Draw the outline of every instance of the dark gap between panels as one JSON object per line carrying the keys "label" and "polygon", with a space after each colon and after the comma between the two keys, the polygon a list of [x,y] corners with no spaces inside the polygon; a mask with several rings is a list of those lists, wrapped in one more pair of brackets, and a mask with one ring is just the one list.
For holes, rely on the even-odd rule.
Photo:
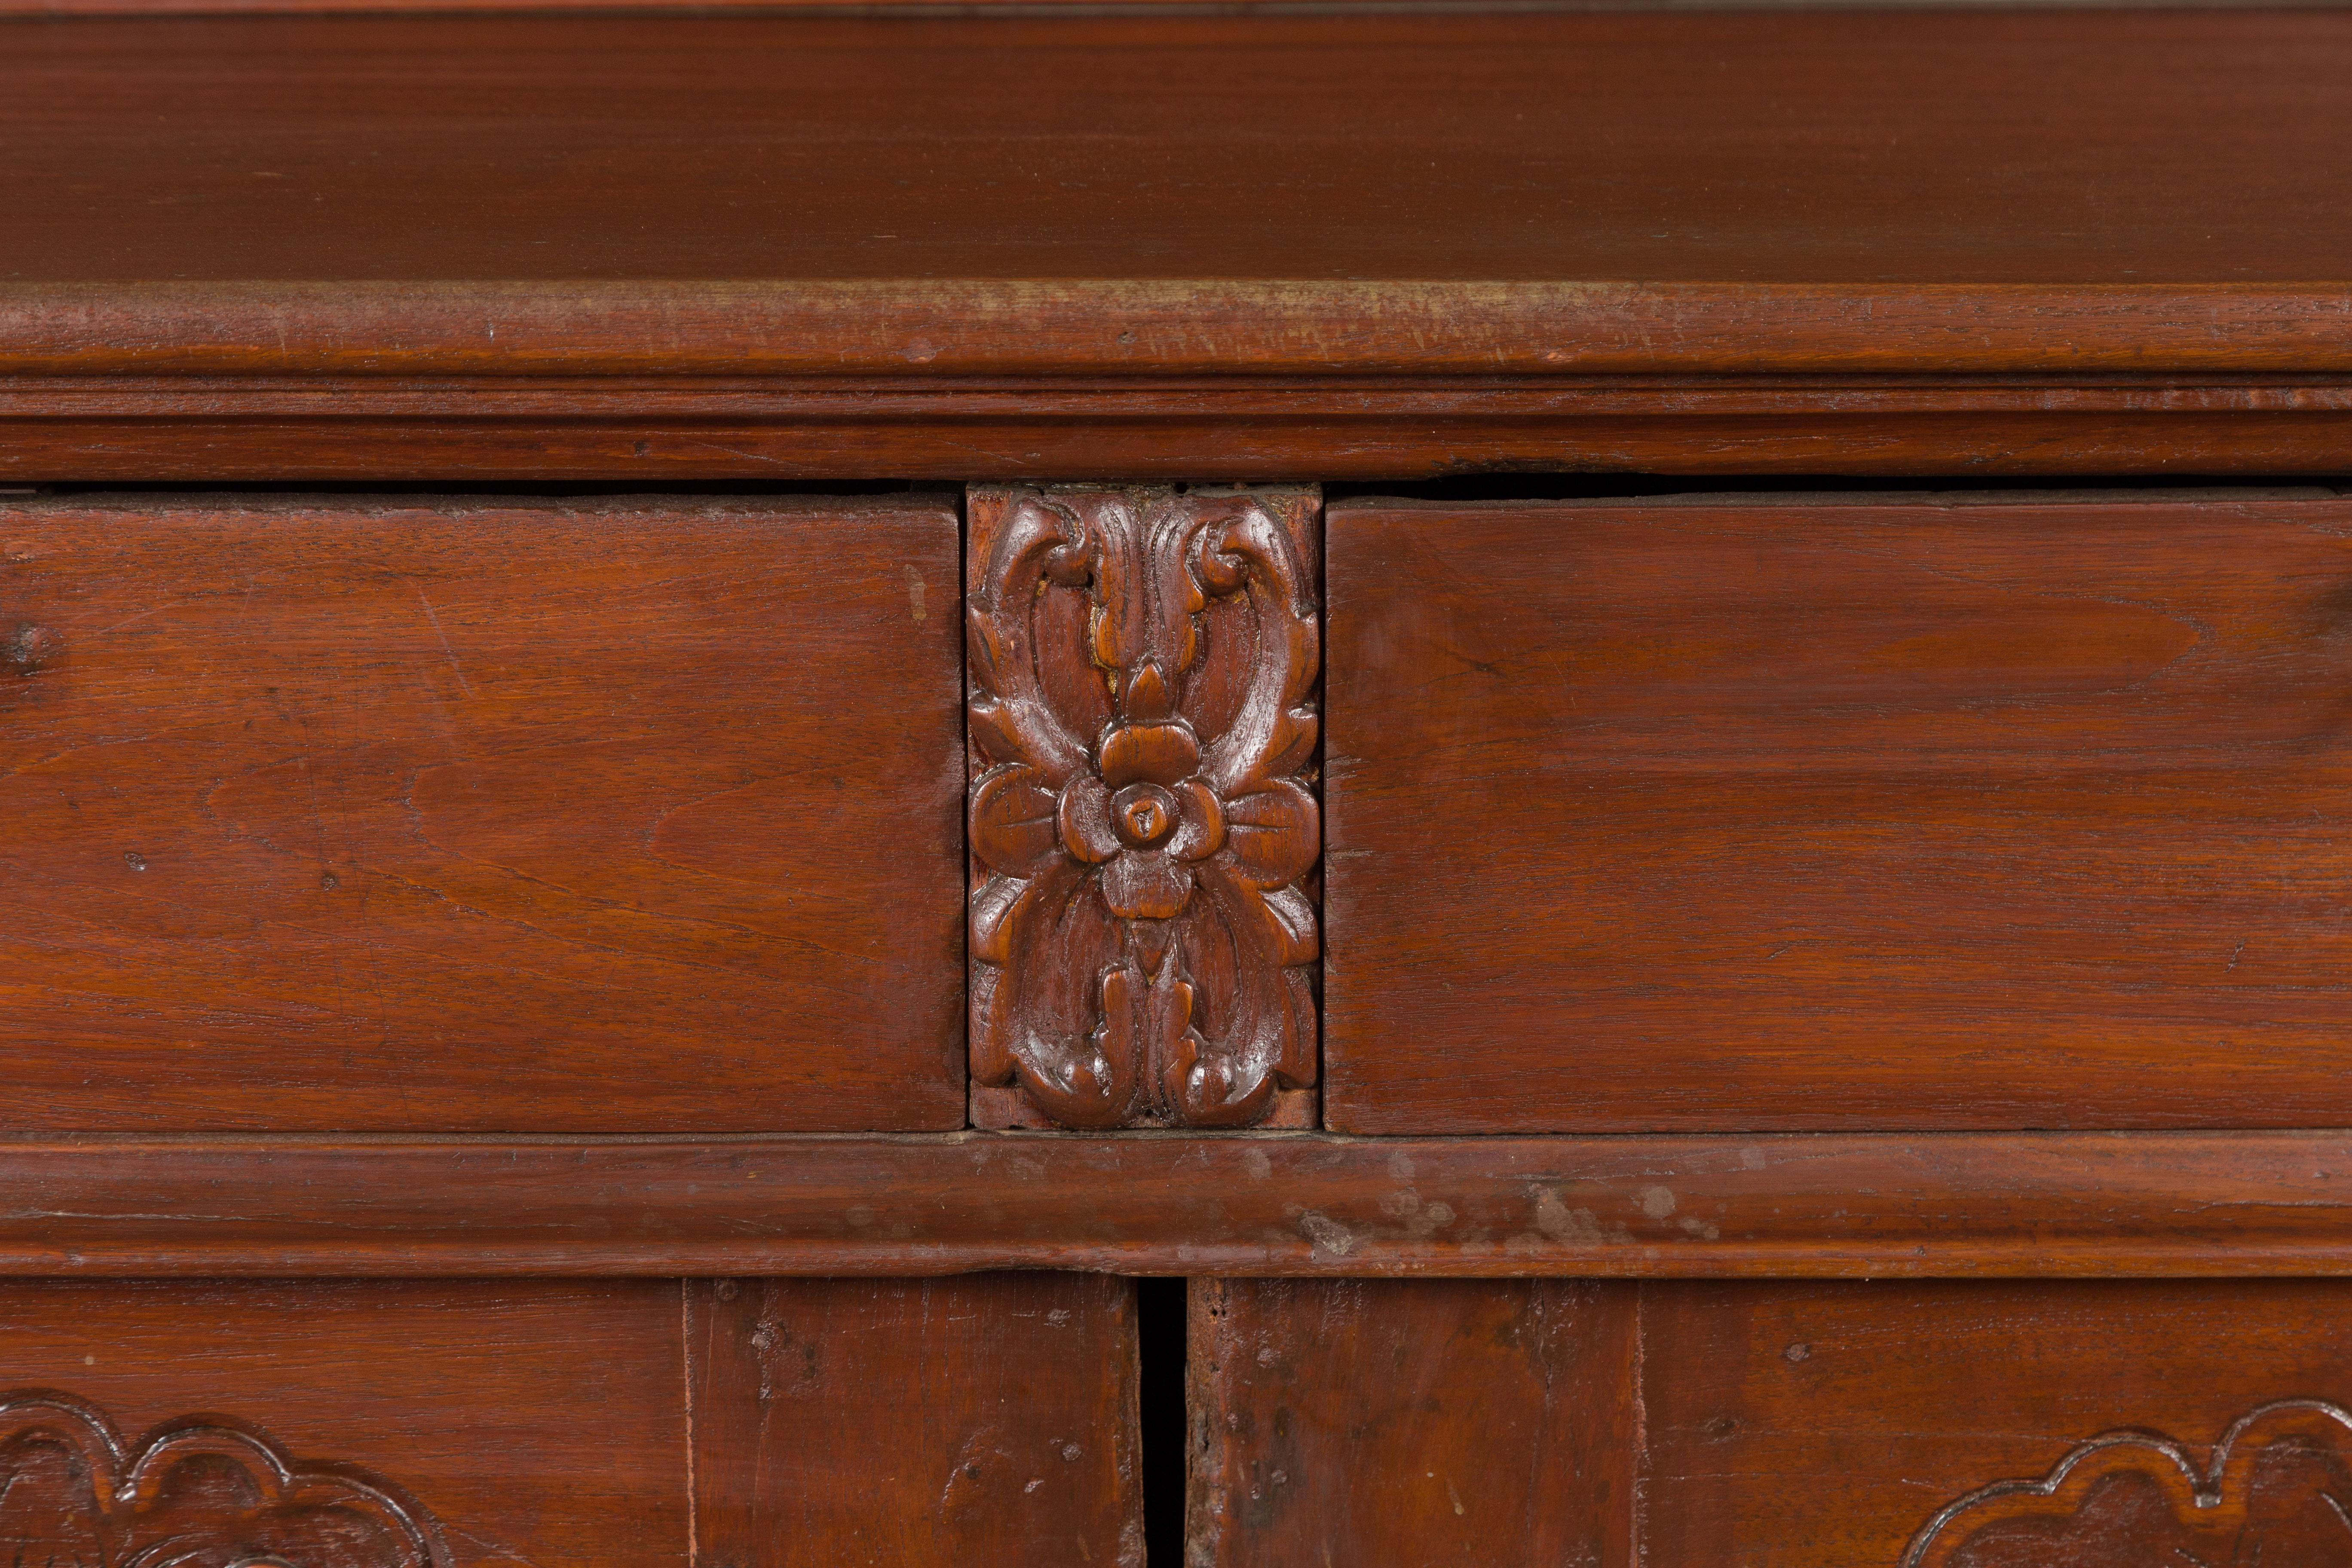
{"label": "dark gap between panels", "polygon": [[1149,1568],[1180,1568],[1183,1561],[1188,1442],[1186,1347],[1188,1280],[1179,1278],[1153,1278],[1138,1279],[1139,1401],[1146,1562]]}

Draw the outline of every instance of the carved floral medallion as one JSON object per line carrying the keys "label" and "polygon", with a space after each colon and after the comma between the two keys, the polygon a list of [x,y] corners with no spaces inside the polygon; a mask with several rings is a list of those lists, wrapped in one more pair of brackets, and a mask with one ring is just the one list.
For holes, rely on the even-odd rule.
{"label": "carved floral medallion", "polygon": [[258,1432],[215,1417],[189,1417],[166,1423],[132,1446],[101,1411],[68,1394],[37,1389],[0,1394],[0,1545],[16,1563],[79,1568],[449,1568],[450,1557],[436,1522],[416,1502],[390,1484],[346,1466],[296,1461]]}
{"label": "carved floral medallion", "polygon": [[1311,1087],[1318,1059],[1312,967],[1320,953],[1311,876],[1320,852],[1320,820],[1312,772],[1318,740],[1316,501],[1311,491],[1060,489],[975,490],[971,507],[969,731],[975,758],[968,834],[978,868],[970,917],[972,1075],[982,1087],[1017,1085],[1039,1113],[1069,1127],[1245,1125],[1265,1119],[1280,1091]]}
{"label": "carved floral medallion", "polygon": [[2127,1431],[2105,1434],[2077,1447],[2041,1479],[1997,1481],[1945,1507],[1925,1524],[1904,1553],[1899,1568],[2352,1568],[2352,1413],[2321,1400],[2284,1400],[2254,1409],[2222,1433],[2202,1463],[2181,1443],[2157,1434]]}

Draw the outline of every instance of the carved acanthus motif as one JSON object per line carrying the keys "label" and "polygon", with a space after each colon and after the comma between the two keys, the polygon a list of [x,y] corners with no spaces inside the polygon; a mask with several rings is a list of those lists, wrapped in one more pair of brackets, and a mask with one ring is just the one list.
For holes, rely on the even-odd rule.
{"label": "carved acanthus motif", "polygon": [[239,1568],[265,1563],[283,1568],[449,1568],[449,1556],[436,1522],[419,1505],[389,1484],[346,1467],[296,1462],[259,1433],[215,1419],[191,1417],[164,1424],[133,1446],[125,1443],[105,1414],[71,1396],[46,1390],[0,1394],[0,1540],[20,1563],[59,1568]]}
{"label": "carved acanthus motif", "polygon": [[972,1072],[981,1086],[1018,1084],[1039,1112],[1069,1127],[1242,1125],[1263,1120],[1279,1089],[1310,1087],[1318,1061],[1312,967],[1320,951],[1309,878],[1320,852],[1320,812],[1310,784],[1318,736],[1316,501],[1312,492],[1070,489],[974,491],[968,643],[972,674],[968,719],[975,756],[969,837],[981,871],[971,907]]}
{"label": "carved acanthus motif", "polygon": [[2352,1568],[2352,1412],[2316,1400],[2288,1400],[2263,1405],[2231,1425],[2201,1467],[2183,1445],[2165,1436],[2128,1431],[2105,1434],[2078,1447],[2041,1479],[1997,1482],[1946,1506],[1914,1536],[1900,1568]]}

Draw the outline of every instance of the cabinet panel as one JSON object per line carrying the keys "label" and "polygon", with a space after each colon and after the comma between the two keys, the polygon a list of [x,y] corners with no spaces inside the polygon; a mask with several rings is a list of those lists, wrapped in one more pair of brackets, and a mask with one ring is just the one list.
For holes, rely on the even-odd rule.
{"label": "cabinet panel", "polygon": [[1265,1568],[1321,1568],[1326,1562],[1475,1563],[1507,1568],[2142,1568],[2152,1563],[2343,1568],[2352,1558],[2352,1289],[2337,1282],[1754,1284],[1246,1280],[1203,1286],[1192,1341],[1196,1430],[1191,1560]]}
{"label": "cabinet panel", "polygon": [[1136,1293],[1132,1281],[1098,1276],[1028,1274],[918,1280],[725,1280],[691,1285],[688,1340],[702,1560],[747,1567],[1009,1568],[1036,1563],[1141,1568],[1143,1557],[1137,1399]]}
{"label": "cabinet panel", "polygon": [[1328,515],[1327,1122],[1349,1131],[2333,1125],[2352,1113],[2343,1043],[2352,1015],[2347,734],[2352,713],[2352,502],[2288,493],[2174,498],[1334,505]]}
{"label": "cabinet panel", "polygon": [[292,1563],[299,1568],[546,1568],[1019,1567],[1040,1560],[1142,1568],[1134,1284],[1101,1276],[1018,1274],[929,1280],[23,1282],[0,1284],[0,1555],[26,1563]]}
{"label": "cabinet panel", "polygon": [[1642,1532],[1648,1561],[1661,1568],[1734,1562],[1758,1568],[2130,1568],[2153,1563],[2352,1565],[2352,1295],[2342,1283],[2274,1282],[1693,1286],[1645,1289],[1643,1375],[1646,1447]]}
{"label": "cabinet panel", "polygon": [[0,1124],[16,1129],[572,1131],[917,1129],[961,1126],[961,694],[956,510],[934,499],[500,500],[56,497],[0,507],[0,806],[12,825],[0,856],[17,910],[0,935],[0,1069],[16,1088]]}
{"label": "cabinet panel", "polygon": [[1633,1396],[1635,1285],[1576,1281],[1344,1281],[1200,1280],[1192,1289],[1188,1364],[1194,1442],[1188,1506],[1192,1568],[1320,1568],[1325,1563],[1477,1563],[1497,1567],[1628,1563],[1637,1430]]}
{"label": "cabinet panel", "polygon": [[17,1283],[0,1286],[0,1552],[25,1563],[249,1562],[257,1552],[309,1568],[443,1568],[503,1562],[587,1568],[684,1567],[688,1560],[687,1426],[680,1379],[681,1319],[677,1281],[580,1283]]}

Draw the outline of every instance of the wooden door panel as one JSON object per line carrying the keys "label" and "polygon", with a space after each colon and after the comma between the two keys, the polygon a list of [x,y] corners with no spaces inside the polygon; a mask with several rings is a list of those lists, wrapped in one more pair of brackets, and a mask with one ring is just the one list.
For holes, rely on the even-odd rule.
{"label": "wooden door panel", "polygon": [[687,1420],[680,1376],[680,1287],[676,1281],[517,1282],[268,1282],[223,1283],[15,1282],[0,1285],[0,1550],[25,1563],[233,1562],[257,1551],[310,1568],[446,1568],[520,1563],[582,1568],[688,1564]]}
{"label": "wooden door panel", "polygon": [[1142,1528],[1137,1410],[1135,1289],[1132,1281],[1099,1276],[1034,1274],[912,1280],[722,1280],[690,1286],[688,1343],[702,1560],[748,1568],[1021,1568],[1038,1563],[1142,1568]]}
{"label": "wooden door panel", "polygon": [[2218,1568],[2347,1568],[2352,1553],[2352,1286],[2309,1281],[1724,1284],[1370,1280],[1218,1282],[1197,1288],[1192,1350],[1196,1434],[1190,1537],[1194,1563],[1318,1568],[1327,1562],[1474,1563],[1494,1568],[2143,1568],[2160,1562]]}
{"label": "wooden door panel", "polygon": [[1100,1276],[1033,1274],[926,1280],[0,1282],[0,1552],[27,1563],[231,1564],[259,1554],[303,1568],[584,1568],[889,1564],[891,1568],[1024,1568],[1038,1560],[1142,1568],[1134,1283]]}
{"label": "wooden door panel", "polygon": [[50,497],[0,507],[0,857],[18,910],[0,936],[0,1069],[16,1087],[0,1125],[24,1129],[598,1131],[904,1130],[961,1125],[960,667],[956,510],[940,500],[771,499],[547,501]]}
{"label": "wooden door panel", "polygon": [[[2340,1282],[2202,1282],[1660,1286],[1644,1289],[1643,1363],[1646,1451],[1643,1540],[1658,1568],[1737,1562],[1756,1568],[2137,1568],[2143,1563],[2203,1563],[2210,1568],[2346,1568],[2352,1550],[2352,1291]],[[2221,1441],[2242,1419],[2249,1422],[2224,1453]],[[2098,1442],[2129,1429],[2139,1440]]]}
{"label": "wooden door panel", "polygon": [[1195,1440],[1187,1524],[1192,1568],[1320,1568],[1325,1563],[1477,1563],[1486,1568],[1628,1562],[1638,1423],[1633,1411],[1635,1285],[1609,1281],[1199,1280],[1192,1289],[1188,1363]]}
{"label": "wooden door panel", "polygon": [[1337,504],[1329,508],[1326,1121],[1344,1131],[2329,1125],[2352,1114],[2344,1042],[2352,1021],[2352,937],[2343,891],[2351,865],[2352,501],[2273,495],[2197,500]]}

